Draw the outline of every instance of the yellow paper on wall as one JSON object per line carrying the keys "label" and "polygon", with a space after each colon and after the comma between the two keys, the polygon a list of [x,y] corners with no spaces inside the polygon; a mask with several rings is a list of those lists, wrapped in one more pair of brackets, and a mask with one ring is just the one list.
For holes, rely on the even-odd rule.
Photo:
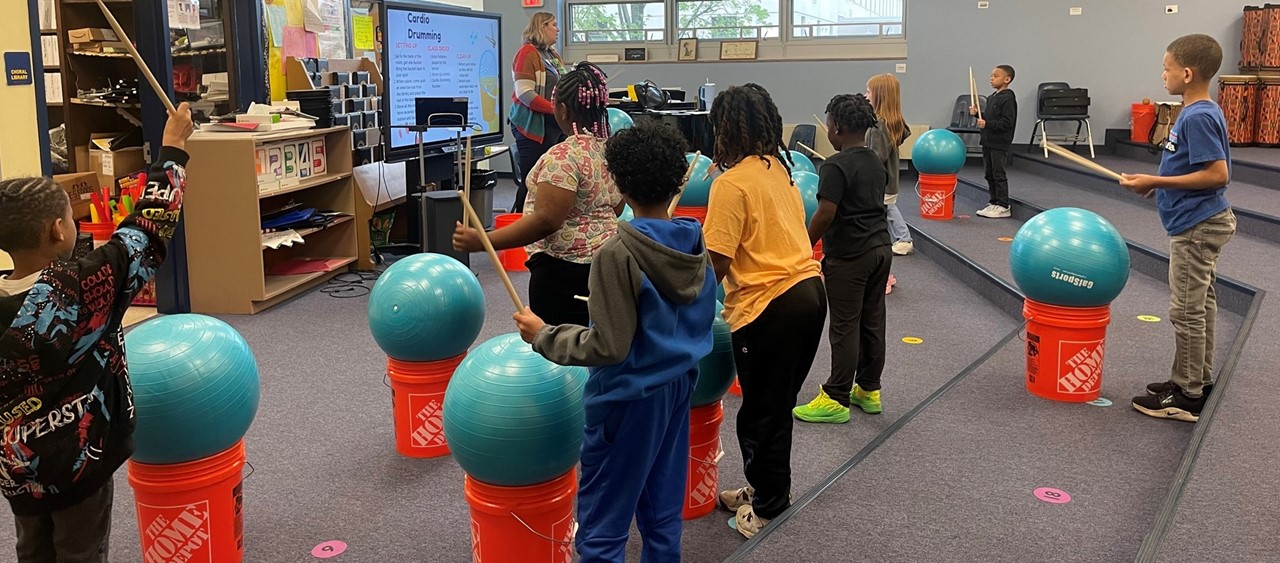
{"label": "yellow paper on wall", "polygon": [[301,0],[282,0],[286,9],[287,25],[300,27],[304,25],[303,5]]}
{"label": "yellow paper on wall", "polygon": [[374,33],[372,17],[367,15],[362,16],[357,15],[352,17],[352,33],[353,49],[358,51],[363,50],[372,50],[374,47]]}

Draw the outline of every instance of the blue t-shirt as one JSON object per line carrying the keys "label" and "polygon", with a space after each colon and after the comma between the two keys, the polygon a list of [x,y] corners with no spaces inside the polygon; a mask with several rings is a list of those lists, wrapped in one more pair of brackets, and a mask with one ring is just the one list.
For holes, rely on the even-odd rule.
{"label": "blue t-shirt", "polygon": [[[1193,103],[1184,108],[1173,126],[1164,149],[1159,171],[1159,176],[1181,176],[1202,170],[1205,164],[1220,160],[1230,161],[1227,127],[1222,111],[1216,103],[1207,100]],[[1170,236],[1180,233],[1229,208],[1224,186],[1214,189],[1191,190],[1175,189],[1158,189],[1156,195],[1158,212],[1164,227]]]}

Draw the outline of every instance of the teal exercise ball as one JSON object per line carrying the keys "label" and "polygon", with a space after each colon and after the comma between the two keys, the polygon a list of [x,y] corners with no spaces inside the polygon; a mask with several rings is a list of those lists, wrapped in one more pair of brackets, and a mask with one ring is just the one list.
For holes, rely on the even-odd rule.
{"label": "teal exercise ball", "polygon": [[435,361],[455,357],[466,352],[480,333],[485,317],[484,296],[480,283],[468,268],[453,258],[440,254],[424,253],[406,257],[394,263],[381,274],[371,291],[368,308],[368,323],[375,341],[390,358],[412,362]]}
{"label": "teal exercise ball", "polygon": [[696,162],[694,159],[695,153],[688,153],[685,161],[693,167],[679,201],[679,206],[702,207],[707,206],[713,179],[712,171],[713,161],[706,155],[697,155]]}
{"label": "teal exercise ball", "polygon": [[634,212],[629,206],[624,204],[623,213],[618,217],[619,221],[628,222],[632,221],[634,218]]}
{"label": "teal exercise ball", "polygon": [[1091,307],[1107,305],[1121,293],[1128,279],[1130,264],[1129,250],[1121,233],[1104,218],[1088,210],[1065,207],[1042,212],[1025,223],[1017,232],[1010,247],[1010,265],[1015,282],[1026,297],[1045,304],[1072,307]]}
{"label": "teal exercise ball", "polygon": [[126,357],[129,367],[136,421],[134,461],[150,464],[174,464],[198,460],[229,449],[242,439],[253,421],[259,404],[259,371],[253,354],[246,342],[231,326],[215,318],[194,314],[179,314],[156,318],[133,329],[125,337]]}
{"label": "teal exercise ball", "polygon": [[792,174],[791,178],[801,195],[805,213],[805,222],[807,226],[818,208],[818,190],[819,178],[817,174],[811,172],[797,171]]}
{"label": "teal exercise ball", "polygon": [[556,365],[538,354],[516,334],[506,334],[491,339],[476,346],[457,368],[447,388],[443,405],[443,428],[453,457],[470,477],[488,484],[502,486],[524,486],[546,482],[572,469],[578,461],[584,426],[583,394],[588,375],[585,368]]}
{"label": "teal exercise ball", "polygon": [[717,285],[717,299],[718,303],[723,303],[726,298],[726,294],[723,282]]}
{"label": "teal exercise ball", "polygon": [[793,151],[788,151],[792,162],[792,172],[802,171],[817,174],[817,169],[813,162],[808,156],[801,152],[792,150]]}
{"label": "teal exercise ball", "polygon": [[733,382],[736,372],[730,327],[722,318],[723,305],[717,301],[712,329],[713,337],[713,347],[711,352],[699,361],[698,366],[699,371],[698,378],[692,393],[691,406],[696,407],[711,404],[721,399]]}
{"label": "teal exercise ball", "polygon": [[621,130],[631,128],[634,124],[632,117],[622,110],[615,108],[607,108],[607,119],[611,135],[616,133]]}
{"label": "teal exercise ball", "polygon": [[931,129],[920,135],[913,146],[911,154],[912,163],[919,172],[931,174],[950,174],[958,172],[965,164],[967,150],[962,139],[954,133],[945,129]]}

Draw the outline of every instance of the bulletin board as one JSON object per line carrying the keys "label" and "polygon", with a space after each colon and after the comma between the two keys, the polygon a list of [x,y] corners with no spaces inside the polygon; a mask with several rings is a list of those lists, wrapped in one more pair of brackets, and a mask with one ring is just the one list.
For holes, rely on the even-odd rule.
{"label": "bulletin board", "polygon": [[263,0],[264,18],[267,24],[268,38],[268,68],[271,100],[283,100],[287,89],[285,78],[285,63],[287,57],[310,58],[347,58],[349,53],[348,40],[348,17],[346,0]]}

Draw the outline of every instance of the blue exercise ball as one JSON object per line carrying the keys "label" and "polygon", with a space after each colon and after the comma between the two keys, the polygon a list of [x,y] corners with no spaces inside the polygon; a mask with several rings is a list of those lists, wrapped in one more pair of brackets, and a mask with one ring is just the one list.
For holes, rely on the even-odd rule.
{"label": "blue exercise ball", "polygon": [[607,108],[607,119],[610,130],[610,135],[615,134],[619,131],[630,128],[635,124],[631,116],[622,110],[615,108]]}
{"label": "blue exercise ball", "polygon": [[954,133],[945,129],[931,129],[920,135],[913,146],[911,154],[912,163],[919,172],[933,174],[949,174],[958,172],[965,164],[967,150],[962,139]]}
{"label": "blue exercise ball", "polygon": [[817,174],[817,169],[813,162],[808,156],[801,152],[792,150],[793,151],[788,151],[792,162],[792,172],[802,171]]}
{"label": "blue exercise ball", "polygon": [[260,393],[258,368],[252,352],[243,338],[227,323],[211,317],[194,314],[180,314],[156,318],[133,329],[125,337],[126,358],[129,365],[136,420],[134,461],[151,464],[173,464],[198,460],[229,449],[244,437],[256,414]]}
{"label": "blue exercise ball", "polygon": [[578,461],[584,426],[583,393],[588,376],[586,368],[555,365],[538,354],[516,334],[506,334],[491,339],[477,346],[460,364],[449,383],[443,405],[444,432],[454,459],[473,478],[485,483],[502,486],[524,486],[546,482],[572,469]]}
{"label": "blue exercise ball", "polygon": [[810,172],[798,171],[792,173],[791,178],[801,195],[804,206],[806,226],[810,222],[818,207],[818,190],[819,178],[817,174]]}
{"label": "blue exercise ball", "polygon": [[618,217],[619,221],[629,222],[634,219],[634,212],[629,206],[624,204],[623,213]]}
{"label": "blue exercise ball", "polygon": [[368,308],[368,322],[374,339],[388,356],[398,360],[414,362],[443,360],[465,353],[479,335],[485,319],[484,294],[476,276],[465,266],[451,257],[439,254],[424,253],[403,258],[394,263],[381,274],[371,291]]}
{"label": "blue exercise ball", "polygon": [[1010,247],[1010,265],[1015,282],[1027,298],[1046,304],[1073,307],[1091,307],[1107,305],[1123,290],[1128,278],[1130,266],[1129,250],[1121,233],[1104,218],[1088,210],[1066,207],[1052,209],[1036,215],[1018,230]]}
{"label": "blue exercise ball", "polygon": [[721,399],[733,382],[736,372],[730,327],[722,318],[723,305],[717,301],[712,329],[713,337],[713,347],[711,352],[698,362],[699,375],[692,394],[691,405],[695,407],[711,404]]}
{"label": "blue exercise ball", "polygon": [[712,174],[712,161],[707,155],[698,155],[695,163],[694,158],[694,153],[688,153],[686,157],[686,162],[691,163],[692,171],[679,201],[680,206],[704,207],[708,205],[709,194],[714,176]]}

